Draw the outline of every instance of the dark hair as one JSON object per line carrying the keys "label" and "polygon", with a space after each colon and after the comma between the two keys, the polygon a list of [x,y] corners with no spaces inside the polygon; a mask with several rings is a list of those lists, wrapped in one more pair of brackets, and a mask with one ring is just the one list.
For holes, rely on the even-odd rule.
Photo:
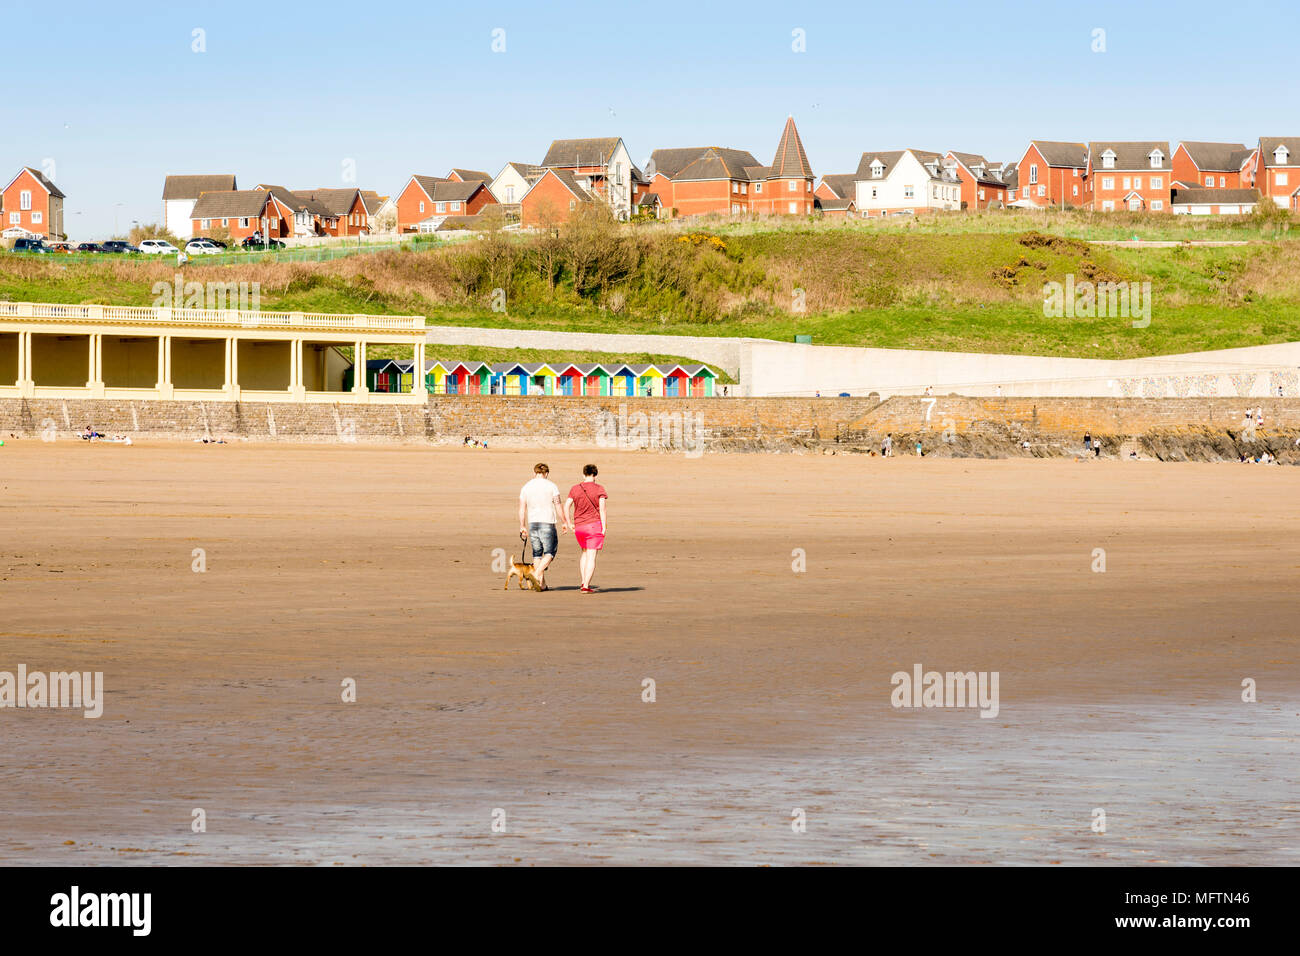
{"label": "dark hair", "polygon": [[594,477],[598,475],[598,470],[596,464],[588,464],[584,466],[583,471],[584,476],[589,476]]}
{"label": "dark hair", "polygon": [[549,467],[544,463],[537,463],[534,468],[535,474],[540,474],[545,475],[549,474]]}

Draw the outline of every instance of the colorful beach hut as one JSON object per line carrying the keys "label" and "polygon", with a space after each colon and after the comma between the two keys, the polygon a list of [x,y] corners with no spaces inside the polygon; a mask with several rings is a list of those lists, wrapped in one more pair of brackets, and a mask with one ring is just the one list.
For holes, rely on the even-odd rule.
{"label": "colorful beach hut", "polygon": [[[369,390],[375,392],[391,393],[401,391],[402,369],[394,359],[371,359],[366,362],[366,383]],[[354,385],[355,365],[344,372],[343,387],[345,391],[350,391]],[[411,390],[410,376],[408,372],[406,392]]]}
{"label": "colorful beach hut", "polygon": [[680,364],[662,369],[664,374],[663,383],[663,396],[668,397],[686,397],[689,393],[689,378],[685,369]]}
{"label": "colorful beach hut", "polygon": [[504,362],[492,364],[491,369],[491,389],[495,394],[508,395],[527,395],[529,391],[530,374],[529,370],[523,363]]}
{"label": "colorful beach hut", "polygon": [[582,395],[585,378],[583,371],[578,365],[558,366],[557,387],[557,394],[568,396]]}
{"label": "colorful beach hut", "polygon": [[581,366],[583,377],[582,394],[589,396],[610,396],[610,373],[604,366],[598,363]]}
{"label": "colorful beach hut", "polygon": [[708,367],[704,365],[694,365],[684,367],[689,383],[689,395],[693,397],[713,397],[715,393],[716,374]]}
{"label": "colorful beach hut", "polygon": [[658,397],[663,395],[663,386],[664,374],[653,364],[647,365],[636,365],[630,366],[636,378],[635,389],[635,396],[645,396]]}
{"label": "colorful beach hut", "polygon": [[430,394],[446,394],[446,377],[450,369],[455,367],[456,363],[432,359],[426,360],[425,379],[426,387]]}
{"label": "colorful beach hut", "polygon": [[488,393],[491,374],[490,366],[480,361],[450,363],[445,379],[447,394],[467,395]]}
{"label": "colorful beach hut", "polygon": [[551,366],[545,363],[526,363],[530,379],[530,386],[527,394],[538,395],[552,395],[556,394],[558,374]]}
{"label": "colorful beach hut", "polygon": [[632,396],[636,395],[636,373],[632,366],[626,364],[622,364],[609,369],[610,381],[610,394],[617,397]]}

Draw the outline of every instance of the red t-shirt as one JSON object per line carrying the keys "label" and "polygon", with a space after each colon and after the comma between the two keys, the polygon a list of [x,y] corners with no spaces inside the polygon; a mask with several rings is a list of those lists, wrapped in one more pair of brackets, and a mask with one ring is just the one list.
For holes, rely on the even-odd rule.
{"label": "red t-shirt", "polygon": [[574,501],[574,526],[578,527],[591,524],[600,524],[599,500],[607,497],[607,492],[601,485],[595,482],[583,482],[571,487],[568,497]]}

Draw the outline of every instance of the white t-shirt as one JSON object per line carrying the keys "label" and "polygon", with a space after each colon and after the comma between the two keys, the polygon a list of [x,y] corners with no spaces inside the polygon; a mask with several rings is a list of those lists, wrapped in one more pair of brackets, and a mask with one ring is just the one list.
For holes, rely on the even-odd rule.
{"label": "white t-shirt", "polygon": [[523,486],[520,497],[525,503],[528,523],[555,523],[555,512],[552,501],[560,495],[556,485],[548,479],[538,475]]}

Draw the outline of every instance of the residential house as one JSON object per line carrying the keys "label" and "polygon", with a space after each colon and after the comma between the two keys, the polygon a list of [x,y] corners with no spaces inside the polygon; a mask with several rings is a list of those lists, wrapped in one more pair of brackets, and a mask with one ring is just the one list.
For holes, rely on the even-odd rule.
{"label": "residential house", "polygon": [[52,181],[41,172],[29,167],[23,167],[0,194],[0,210],[3,214],[3,227],[5,231],[19,229],[25,230],[30,236],[41,236],[54,240],[66,240],[64,225],[64,195]]}
{"label": "residential house", "polygon": [[1258,151],[1259,172],[1254,184],[1262,196],[1270,198],[1278,205],[1294,211],[1300,208],[1300,137],[1260,137]]}
{"label": "residential house", "polygon": [[855,198],[856,193],[855,182],[857,178],[856,172],[845,174],[824,174],[814,192],[816,198],[826,200],[849,200]]}
{"label": "residential house", "polygon": [[1211,188],[1177,188],[1173,190],[1171,204],[1172,212],[1176,214],[1205,215],[1237,215],[1248,214],[1254,211],[1260,199],[1260,193],[1254,188],[1215,187]]}
{"label": "residential house", "polygon": [[1096,211],[1113,211],[1123,209],[1133,211],[1170,212],[1173,180],[1172,157],[1167,142],[1153,141],[1132,142],[1090,142],[1088,149],[1088,162],[1085,174],[1084,206]]}
{"label": "residential house", "polygon": [[1258,151],[1241,144],[1182,141],[1174,150],[1172,162],[1173,183],[1184,189],[1199,189],[1222,188],[1237,189],[1253,185]]}
{"label": "residential house", "polygon": [[960,181],[960,209],[983,210],[990,208],[1004,208],[1008,201],[1008,186],[1001,177],[1002,167],[1001,163],[991,163],[981,155],[954,151],[949,151],[944,158],[945,163]]}
{"label": "residential house", "polygon": [[456,182],[462,182],[481,181],[490,185],[493,180],[492,176],[485,172],[467,169],[453,168],[446,177],[449,181]]}
{"label": "residential house", "polygon": [[520,200],[520,223],[525,227],[551,226],[567,221],[580,203],[597,201],[597,197],[588,191],[568,169],[548,168],[529,189]]}
{"label": "residential house", "polygon": [[881,217],[893,214],[919,214],[960,209],[961,183],[955,172],[944,164],[941,154],[927,150],[906,149],[894,151],[863,152],[855,178],[855,206],[863,218]]}
{"label": "residential house", "polygon": [[1031,142],[1016,165],[1018,180],[1018,205],[1036,207],[1051,206],[1081,206],[1084,202],[1084,176],[1088,160],[1088,149],[1084,143],[1035,140]]}
{"label": "residential house", "polygon": [[793,119],[788,117],[771,166],[764,166],[748,151],[723,147],[701,147],[658,149],[651,156],[653,174],[644,191],[656,193],[665,207],[682,216],[709,214],[732,215],[754,214],[807,215],[815,209],[814,175]]}
{"label": "residential house", "polygon": [[1007,204],[1010,205],[1017,202],[1019,185],[1019,172],[1017,163],[1008,163],[1003,165],[1001,173],[1001,178],[1007,187]]}
{"label": "residential house", "polygon": [[239,241],[258,233],[267,238],[283,238],[291,236],[294,228],[294,211],[272,191],[263,189],[202,192],[191,211],[191,233],[195,236],[208,235],[218,229],[224,229],[232,240]]}
{"label": "residential house", "polygon": [[497,203],[485,180],[455,181],[440,177],[413,175],[397,198],[397,230],[402,233],[421,231],[421,224],[432,218],[450,215],[474,215],[480,213],[484,206]]}
{"label": "residential house", "polygon": [[506,205],[517,205],[523,196],[544,172],[544,168],[517,162],[508,162],[490,183],[489,188],[497,202]]}
{"label": "residential house", "polygon": [[238,188],[235,174],[205,174],[201,175],[170,175],[165,178],[163,197],[163,226],[166,231],[181,239],[192,239],[192,212],[199,195],[206,191],[233,191]]}
{"label": "residential house", "polygon": [[308,196],[300,195],[280,185],[258,184],[256,189],[272,193],[292,211],[292,228],[288,235],[298,238],[318,237],[326,235],[325,222],[330,216],[322,204]]}
{"label": "residential house", "polygon": [[320,220],[321,232],[325,235],[339,237],[363,235],[369,234],[369,211],[363,191],[353,188],[332,188],[294,191],[301,197],[315,201],[323,211]]}
{"label": "residential house", "polygon": [[589,194],[606,202],[619,220],[630,218],[635,200],[634,177],[634,165],[621,137],[553,140],[540,166],[568,172],[580,187]]}

